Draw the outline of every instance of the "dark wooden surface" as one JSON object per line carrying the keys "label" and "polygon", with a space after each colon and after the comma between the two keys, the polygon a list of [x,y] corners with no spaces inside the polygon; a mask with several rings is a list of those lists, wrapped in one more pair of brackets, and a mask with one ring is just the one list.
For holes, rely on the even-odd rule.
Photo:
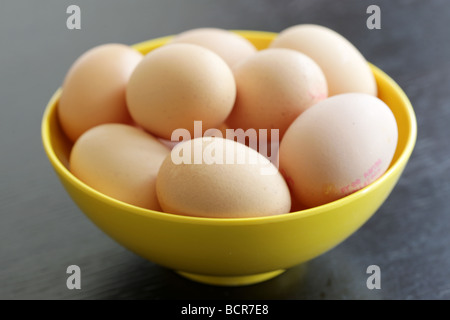
{"label": "dark wooden surface", "polygon": [[[239,299],[450,299],[450,125],[450,39],[449,32],[450,2],[446,0],[299,1],[245,0],[112,1],[2,0],[0,14],[0,299],[173,299],[194,298]],[[359,230],[338,247],[306,264],[289,270],[275,279],[253,286],[234,288],[208,286],[192,282],[131,253],[103,234],[78,209],[63,190],[44,153],[40,138],[40,121],[47,101],[61,82],[68,67],[81,53],[95,45],[108,42],[137,43],[151,38],[173,34],[190,28],[208,26],[235,29],[278,31],[298,23],[323,24],[341,33],[356,45],[369,61],[380,67],[398,82],[408,95],[415,109],[418,123],[418,140],[409,164],[390,197],[372,218]],[[68,290],[66,286],[66,267],[73,264],[80,266],[82,273],[82,290]],[[67,30],[66,25],[66,9],[72,3],[81,7],[81,30]],[[366,268],[373,263],[381,267],[381,290],[369,290],[366,286]],[[381,7],[381,30],[369,30],[366,26],[366,9],[371,3]]]}

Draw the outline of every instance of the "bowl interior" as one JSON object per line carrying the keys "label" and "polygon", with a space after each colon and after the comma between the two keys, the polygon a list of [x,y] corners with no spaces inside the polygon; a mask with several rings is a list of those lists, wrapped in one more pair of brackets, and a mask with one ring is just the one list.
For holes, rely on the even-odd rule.
{"label": "bowl interior", "polygon": [[[414,147],[416,139],[417,131],[416,121],[414,111],[409,100],[397,83],[381,70],[375,66],[369,63],[378,85],[378,97],[388,105],[394,114],[397,122],[399,135],[397,147],[391,163],[387,171],[379,180],[382,181],[384,176],[390,175],[396,166],[401,166],[407,162]],[[42,127],[42,131],[44,147],[55,169],[69,178],[77,181],[77,183],[84,184],[74,177],[69,170],[69,158],[71,149],[73,144],[64,134],[57,118],[57,106],[61,91],[61,87],[53,95],[47,106],[43,119]],[[236,30],[235,32],[243,36],[248,39],[260,50],[267,48],[270,43],[277,33],[270,32]],[[165,44],[173,37],[167,36],[147,41],[133,45],[134,48],[145,54],[156,48]],[[342,199],[355,197],[371,188],[371,184],[365,188],[354,193]],[[312,208],[303,211],[311,212],[318,208]],[[207,218],[201,218],[191,217],[195,219],[211,220]],[[273,219],[273,217],[264,217],[267,219]],[[323,206],[334,204],[333,202]],[[251,219],[260,219],[258,218],[248,218]],[[117,200],[109,198],[113,201]],[[154,212],[150,210],[145,211]]]}

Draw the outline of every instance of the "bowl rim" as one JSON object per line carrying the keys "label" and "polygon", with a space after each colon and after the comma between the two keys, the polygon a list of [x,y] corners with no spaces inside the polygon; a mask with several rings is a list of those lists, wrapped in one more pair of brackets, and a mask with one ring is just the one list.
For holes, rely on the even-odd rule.
{"label": "bowl rim", "polygon": [[[127,213],[145,216],[173,222],[197,224],[224,225],[243,225],[281,222],[293,219],[304,218],[324,212],[343,206],[360,198],[373,189],[379,188],[381,184],[391,176],[395,174],[405,166],[414,148],[417,137],[417,124],[414,110],[408,97],[398,84],[388,75],[378,67],[368,62],[371,69],[375,76],[387,82],[399,96],[407,112],[407,126],[410,133],[408,137],[403,151],[395,162],[391,164],[387,171],[376,180],[367,186],[355,192],[337,200],[318,206],[298,211],[276,215],[259,217],[237,218],[214,218],[187,216],[157,211],[143,208],[126,203],[108,196],[98,191],[87,185],[73,175],[58,158],[52,146],[50,134],[50,121],[52,116],[56,116],[58,102],[62,91],[61,87],[54,92],[46,107],[42,118],[41,127],[41,136],[44,149],[54,169],[60,177],[66,179],[75,187],[85,193],[93,196],[97,199],[112,206],[126,210]],[[261,37],[261,38],[272,37],[277,33],[263,31],[243,30],[230,30],[244,36]],[[169,40],[173,36],[167,36],[149,40],[132,45],[132,47],[143,50],[152,43],[163,43]]]}

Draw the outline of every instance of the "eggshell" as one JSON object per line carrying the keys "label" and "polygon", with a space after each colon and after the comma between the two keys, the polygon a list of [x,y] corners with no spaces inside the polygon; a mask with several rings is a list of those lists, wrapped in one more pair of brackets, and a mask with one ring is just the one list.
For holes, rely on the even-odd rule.
{"label": "eggshell", "polygon": [[103,124],[86,131],[75,143],[70,155],[70,170],[79,179],[96,190],[106,195],[126,203],[153,210],[161,210],[157,199],[155,186],[157,173],[161,164],[170,151],[154,137],[138,128],[122,124]]}
{"label": "eggshell", "polygon": [[125,92],[126,85],[132,72],[136,66],[143,58],[142,54],[126,45],[113,43],[101,45],[88,50],[76,60],[66,74],[62,87],[62,91],[58,107],[58,114],[60,123],[64,132],[72,141],[76,141],[81,134],[94,126],[105,123],[129,123],[131,119],[126,105]]}
{"label": "eggshell", "polygon": [[368,94],[354,93],[348,93],[334,96],[318,103],[300,115],[292,124],[287,131],[280,144],[280,169],[297,200],[308,207],[318,206],[341,198],[368,185],[380,177],[388,168],[392,160],[397,145],[398,133],[396,121],[389,107],[381,100]]}
{"label": "eggshell", "polygon": [[267,137],[271,137],[271,129],[279,130],[280,139],[288,127],[297,116],[314,104],[326,98],[328,93],[326,79],[319,66],[309,57],[299,52],[289,49],[273,48],[262,50],[239,64],[233,70],[237,87],[237,96],[234,108],[226,122],[231,128],[239,128],[246,129],[253,128],[257,130],[267,130]]}
{"label": "eggshell", "polygon": [[252,43],[245,38],[231,31],[217,28],[197,28],[182,32],[173,38],[172,43],[189,43],[202,46],[211,50],[220,56],[231,67],[250,56],[254,54],[257,50]]}
{"label": "eggshell", "polygon": [[215,137],[205,137],[194,139],[178,144],[164,161],[158,174],[156,185],[158,198],[164,212],[192,216],[218,218],[241,218],[274,215],[288,213],[291,206],[291,201],[288,186],[275,166],[254,150],[232,140]]}
{"label": "eggshell", "polygon": [[148,53],[134,71],[127,86],[126,96],[129,110],[134,121],[151,133],[159,137],[170,140],[173,131],[177,129],[186,129],[194,137],[194,121],[202,121],[203,130],[216,127],[223,123],[231,111],[236,97],[236,85],[231,70],[221,57],[210,50],[194,44],[175,43],[170,45],[160,47]]}
{"label": "eggshell", "polygon": [[359,50],[347,39],[335,31],[324,26],[309,24],[302,24],[290,27],[280,32],[270,45],[270,48],[288,48],[296,50],[305,54],[312,58],[322,69],[327,79],[328,85],[329,96],[344,93],[354,92],[371,94],[377,96],[377,87],[375,79],[370,69],[366,60]]}

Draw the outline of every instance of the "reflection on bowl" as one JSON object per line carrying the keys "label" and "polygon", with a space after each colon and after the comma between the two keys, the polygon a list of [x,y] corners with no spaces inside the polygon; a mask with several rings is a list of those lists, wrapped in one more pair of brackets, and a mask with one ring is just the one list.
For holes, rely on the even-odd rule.
{"label": "reflection on bowl", "polygon": [[[257,218],[223,219],[188,217],[147,210],[124,203],[97,192],[73,176],[68,169],[68,165],[71,143],[63,133],[57,119],[57,106],[61,88],[56,91],[47,106],[42,121],[42,133],[43,145],[50,162],[67,192],[85,215],[108,235],[133,252],[157,264],[172,269],[193,280],[216,285],[242,285],[260,282],[276,276],[285,270],[314,258],[335,247],[358,229],[375,213],[392,191],[408,161],[416,142],[417,126],[414,111],[406,95],[392,79],[377,67],[371,65],[379,90],[379,97],[393,110],[398,126],[398,144],[392,163],[383,176],[365,188],[336,201],[318,207],[282,215]],[[256,31],[236,31],[248,39],[259,49],[266,48],[276,34]],[[165,37],[144,42],[133,46],[144,54],[166,43],[171,38]]]}

